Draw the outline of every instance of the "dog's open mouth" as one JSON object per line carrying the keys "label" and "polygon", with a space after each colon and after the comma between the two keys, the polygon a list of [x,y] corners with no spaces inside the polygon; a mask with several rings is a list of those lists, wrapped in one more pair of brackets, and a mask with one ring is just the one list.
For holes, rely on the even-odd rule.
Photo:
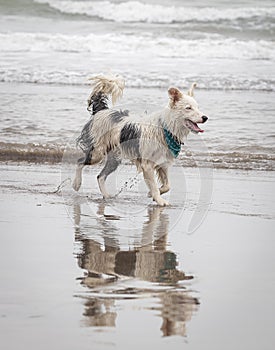
{"label": "dog's open mouth", "polygon": [[187,120],[186,118],[185,123],[188,129],[192,132],[197,134],[197,133],[201,132],[201,133],[205,131],[201,129],[200,129],[198,125],[190,120],[188,118]]}

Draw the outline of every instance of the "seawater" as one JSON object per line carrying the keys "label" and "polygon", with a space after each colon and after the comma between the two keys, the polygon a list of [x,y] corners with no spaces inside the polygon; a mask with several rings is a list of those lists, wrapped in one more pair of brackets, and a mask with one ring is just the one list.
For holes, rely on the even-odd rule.
{"label": "seawater", "polygon": [[216,167],[274,170],[274,146],[275,132],[273,128],[275,79],[274,67],[275,55],[274,35],[275,31],[275,7],[273,1],[181,1],[175,0],[167,2],[162,0],[138,1],[4,0],[0,4],[0,23],[1,159],[48,161],[50,148],[53,161],[59,161],[67,139],[71,139],[89,117],[86,111],[86,99],[89,93],[88,77],[94,74],[111,71],[120,73],[126,80],[125,98],[121,103],[141,115],[161,108],[167,104],[167,88],[172,85],[186,90],[194,80],[198,85],[196,96],[201,108],[209,117],[209,122],[205,125],[206,133],[201,137],[191,136],[182,151],[179,162],[192,166],[199,163],[206,167],[209,162]]}

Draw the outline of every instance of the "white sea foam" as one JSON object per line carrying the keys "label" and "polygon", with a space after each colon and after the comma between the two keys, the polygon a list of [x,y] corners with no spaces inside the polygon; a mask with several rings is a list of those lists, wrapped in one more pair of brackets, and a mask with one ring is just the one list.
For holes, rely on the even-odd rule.
{"label": "white sea foam", "polygon": [[[190,76],[183,78],[179,78],[175,73],[157,75],[153,71],[152,73],[148,72],[145,74],[141,72],[137,75],[133,74],[133,72],[122,72],[127,82],[127,88],[160,88],[167,89],[168,86],[174,85],[183,88],[189,87],[192,82],[197,81],[199,89],[218,90],[246,90],[269,91],[275,91],[275,79],[259,78],[254,78],[248,79],[233,75],[226,75],[213,76],[209,75],[205,76]],[[86,71],[76,71],[69,69],[62,69],[57,70],[43,69],[38,70],[32,66],[26,66],[22,68],[7,68],[3,70],[0,69],[0,82],[12,82],[29,83],[52,84],[79,85],[88,84],[88,79],[89,73]]]}
{"label": "white sea foam", "polygon": [[275,60],[274,42],[262,40],[257,41],[251,40],[240,40],[215,36],[204,39],[190,40],[165,37],[157,37],[151,33],[144,33],[140,35],[114,34],[104,34],[74,35],[35,33],[21,33],[14,33],[0,34],[0,51],[3,52],[67,52],[82,53],[113,54],[120,52],[127,54],[141,55],[143,56],[147,54],[157,57],[163,57],[198,58],[202,59],[206,58],[231,59]]}
{"label": "white sea foam", "polygon": [[256,19],[270,17],[275,17],[275,8],[254,7],[234,8],[227,8],[205,7],[201,8],[197,7],[180,7],[149,4],[137,1],[130,1],[118,3],[114,3],[109,1],[73,1],[65,0],[61,1],[53,0],[34,0],[37,2],[47,4],[53,8],[63,13],[72,14],[79,14],[119,22],[137,22],[160,23],[171,23],[178,22],[182,23],[191,21],[208,22],[226,20],[233,21],[241,19]]}
{"label": "white sea foam", "polygon": [[[21,33],[0,33],[0,53],[5,56],[14,57],[11,64],[7,61],[4,68],[0,69],[0,81],[11,82],[17,82],[77,84],[84,84],[86,80],[87,70],[90,60],[101,57],[101,61],[105,58],[106,66],[111,58],[120,62],[127,57],[134,57],[137,62],[143,62],[146,57],[163,62],[172,58],[179,64],[184,60],[196,59],[208,61],[223,62],[222,65],[227,65],[234,61],[261,60],[275,61],[275,52],[273,43],[268,41],[255,41],[251,40],[243,41],[231,38],[226,38],[216,35],[211,35],[203,39],[191,40],[162,37],[156,37],[151,33],[143,33],[138,35],[116,34],[106,34],[72,35],[41,33]],[[248,89],[259,90],[275,91],[275,81],[268,76],[258,75],[240,76],[226,70],[221,72],[192,76],[183,81],[178,77],[177,70],[166,72],[165,67],[161,73],[155,74],[149,66],[143,73],[140,69],[137,74],[126,65],[124,73],[127,79],[127,85],[134,87],[161,87],[165,88],[172,83],[181,86],[185,86],[194,81],[200,80],[200,88],[211,89],[237,89],[244,90]],[[38,67],[35,63],[37,58],[42,56],[46,58],[43,64]],[[27,63],[21,59],[23,55],[30,57],[31,63]],[[80,61],[85,67],[85,72],[81,70],[81,66],[72,64]]]}

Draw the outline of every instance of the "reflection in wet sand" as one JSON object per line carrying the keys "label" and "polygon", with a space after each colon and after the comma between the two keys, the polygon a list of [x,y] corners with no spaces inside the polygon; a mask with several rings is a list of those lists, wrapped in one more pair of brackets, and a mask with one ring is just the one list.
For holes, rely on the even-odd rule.
{"label": "reflection in wet sand", "polygon": [[[104,245],[93,239],[92,231],[86,226],[81,229],[81,208],[79,204],[74,205],[74,216],[76,227],[75,231],[76,241],[82,246],[78,255],[78,265],[85,270],[85,275],[81,280],[83,285],[89,289],[91,296],[85,298],[85,325],[95,327],[115,327],[117,317],[119,312],[116,308],[116,299],[127,299],[144,297],[150,295],[158,298],[158,306],[151,307],[162,317],[162,324],[161,329],[163,336],[179,335],[186,336],[186,322],[190,320],[193,314],[198,308],[199,303],[197,298],[192,297],[179,282],[194,278],[177,269],[177,257],[174,252],[167,250],[167,241],[169,221],[169,216],[162,207],[149,207],[147,216],[141,231],[140,244],[133,248],[126,250],[120,248],[119,243],[115,236],[110,234],[114,229],[112,225],[112,220],[120,220],[116,215],[105,215],[105,202],[99,203],[97,214],[99,215],[98,226],[102,233]],[[118,282],[133,278],[137,281],[151,282],[141,287],[138,283],[131,286]]]}
{"label": "reflection in wet sand", "polygon": [[85,323],[87,326],[96,327],[115,327],[115,323],[117,314],[114,310],[114,303],[115,303],[114,299],[89,298],[85,303],[85,309],[84,316],[86,316]]}

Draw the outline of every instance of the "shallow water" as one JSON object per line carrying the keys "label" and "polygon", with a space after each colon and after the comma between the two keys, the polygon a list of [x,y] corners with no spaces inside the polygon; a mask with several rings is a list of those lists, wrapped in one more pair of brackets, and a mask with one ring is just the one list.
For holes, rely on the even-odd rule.
{"label": "shallow water", "polygon": [[[81,129],[89,118],[89,114],[86,110],[86,99],[89,93],[89,87],[73,86],[21,84],[0,83],[2,125],[1,126],[0,159],[5,160],[39,162],[61,162],[65,150],[73,152],[75,161],[82,154],[75,151],[75,140],[79,136]],[[196,98],[205,114],[209,116],[209,121],[202,127],[206,130],[203,135],[189,135],[176,162],[177,165],[252,170],[275,170],[274,145],[275,135],[273,125],[274,104],[271,93],[263,92],[247,92],[197,91]],[[145,112],[150,113],[161,109],[167,104],[166,89],[132,89],[126,89],[123,100],[116,108],[128,109],[141,117]]]}

